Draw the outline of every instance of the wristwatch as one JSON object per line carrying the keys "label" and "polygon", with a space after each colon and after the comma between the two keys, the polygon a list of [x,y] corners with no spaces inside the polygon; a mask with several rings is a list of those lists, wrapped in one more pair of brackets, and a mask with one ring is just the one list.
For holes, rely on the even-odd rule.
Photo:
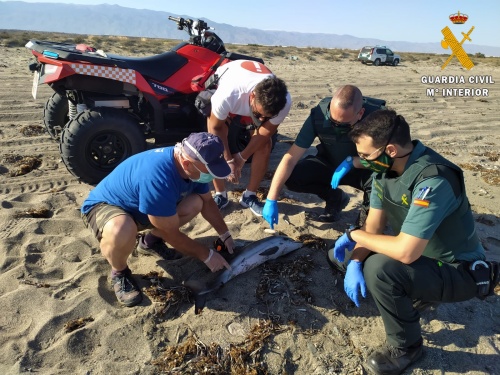
{"label": "wristwatch", "polygon": [[352,225],[351,225],[345,232],[349,240],[353,242],[357,242],[353,240],[351,236],[351,232],[357,230],[361,229],[361,226],[357,225],[356,226]]}

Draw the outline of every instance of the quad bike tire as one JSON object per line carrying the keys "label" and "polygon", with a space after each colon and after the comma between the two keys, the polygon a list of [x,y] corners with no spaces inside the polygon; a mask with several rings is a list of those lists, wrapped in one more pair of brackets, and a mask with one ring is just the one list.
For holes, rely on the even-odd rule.
{"label": "quad bike tire", "polygon": [[118,109],[102,107],[84,111],[78,114],[75,119],[71,120],[64,129],[61,135],[60,148],[61,157],[69,172],[83,182],[93,185],[97,184],[113,170],[116,166],[129,157],[145,150],[147,146],[144,134],[137,120],[127,113]]}
{"label": "quad bike tire", "polygon": [[47,100],[44,109],[44,116],[43,121],[46,129],[51,138],[55,140],[59,141],[62,130],[66,124],[69,120],[68,112],[69,110],[68,99],[64,96],[56,92]]}

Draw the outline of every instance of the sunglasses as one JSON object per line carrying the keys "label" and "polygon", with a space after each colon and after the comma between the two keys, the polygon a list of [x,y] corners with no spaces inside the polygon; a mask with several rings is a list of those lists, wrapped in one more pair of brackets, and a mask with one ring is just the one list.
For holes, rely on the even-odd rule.
{"label": "sunglasses", "polygon": [[352,127],[352,126],[359,121],[354,122],[356,123],[346,122],[340,122],[333,119],[330,112],[329,107],[326,110],[325,115],[325,119],[326,119],[330,122],[333,127]]}
{"label": "sunglasses", "polygon": [[251,108],[252,114],[255,118],[259,120],[263,123],[278,116],[278,114],[271,116],[265,116],[263,115],[254,108],[254,104],[252,104]]}

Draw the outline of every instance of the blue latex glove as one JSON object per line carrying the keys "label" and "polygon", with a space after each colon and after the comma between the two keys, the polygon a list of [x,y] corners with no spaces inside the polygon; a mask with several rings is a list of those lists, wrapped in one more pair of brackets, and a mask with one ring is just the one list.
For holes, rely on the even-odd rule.
{"label": "blue latex glove", "polygon": [[344,262],[345,256],[345,251],[352,251],[356,243],[350,240],[345,232],[343,235],[336,240],[334,247],[334,257],[340,262]]}
{"label": "blue latex glove", "polygon": [[263,209],[263,218],[270,224],[270,228],[274,230],[274,224],[278,224],[278,207],[277,202],[276,200],[266,199],[266,202]]}
{"label": "blue latex glove", "polygon": [[349,156],[337,167],[332,177],[331,181],[331,185],[332,189],[336,189],[339,185],[340,181],[353,167],[353,157]]}
{"label": "blue latex glove", "polygon": [[358,289],[361,291],[361,295],[366,299],[366,285],[363,273],[363,262],[351,260],[347,267],[346,274],[344,280],[344,289],[349,298],[354,302],[357,307],[360,306],[358,298],[359,298]]}

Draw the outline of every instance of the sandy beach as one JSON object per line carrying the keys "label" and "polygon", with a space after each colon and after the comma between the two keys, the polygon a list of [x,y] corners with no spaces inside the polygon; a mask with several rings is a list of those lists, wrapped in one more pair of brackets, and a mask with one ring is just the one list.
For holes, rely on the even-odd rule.
{"label": "sandy beach", "polygon": [[[177,301],[157,302],[149,295],[137,308],[120,307],[109,285],[109,266],[100,253],[98,243],[80,219],[79,207],[93,186],[81,183],[67,171],[60,158],[58,144],[43,130],[43,107],[52,90],[46,86],[39,87],[38,100],[31,98],[32,76],[27,68],[32,56],[26,48],[0,48],[0,255],[0,374],[155,374],[164,371],[157,360],[163,358],[166,348],[184,344],[192,337],[199,348],[217,345],[224,350],[248,342],[252,328],[260,328],[253,356],[269,374],[364,374],[362,366],[367,356],[385,340],[383,323],[370,296],[357,309],[344,293],[342,277],[327,265],[326,251],[349,224],[355,221],[362,194],[351,187],[342,187],[352,197],[340,221],[330,224],[309,221],[307,212],[322,212],[324,203],[315,196],[283,190],[277,232],[295,239],[302,235],[313,235],[322,240],[308,245],[272,263],[239,276],[209,297],[202,313],[195,316],[194,305],[183,293],[182,281],[205,267],[201,262],[187,258],[169,262],[146,256],[131,256],[129,265],[143,289],[157,285],[179,292]],[[342,84],[356,84],[366,96],[385,99],[388,105],[407,119],[414,139],[419,139],[464,169],[466,186],[480,238],[489,259],[500,261],[500,68],[478,63],[470,72],[455,63],[442,70],[440,65],[427,61],[403,62],[398,66],[369,66],[353,61],[309,61],[300,57],[295,61],[276,57],[266,62],[274,73],[286,82],[293,98],[293,106],[289,116],[279,128],[279,139],[270,160],[269,175],[273,172],[313,107]],[[500,299],[498,288],[496,294],[484,301],[476,299],[461,303],[443,304],[422,314],[421,320],[425,347],[425,357],[407,370],[407,374],[500,374]],[[264,230],[269,225],[238,204],[237,193],[230,193],[231,204],[222,211],[234,238],[242,244],[269,236]],[[208,245],[216,238],[216,231],[199,216],[181,230]],[[464,76],[465,83],[422,83],[422,77]],[[460,96],[459,90],[443,97],[443,89],[480,89],[481,96]],[[22,160],[31,160],[36,167],[27,174],[15,175]],[[243,189],[250,173],[246,165],[240,185],[230,185],[233,190]],[[489,83],[468,83],[471,76],[489,77]],[[189,373],[186,366],[178,365],[177,374]],[[265,179],[261,187],[268,187],[271,180]]]}

